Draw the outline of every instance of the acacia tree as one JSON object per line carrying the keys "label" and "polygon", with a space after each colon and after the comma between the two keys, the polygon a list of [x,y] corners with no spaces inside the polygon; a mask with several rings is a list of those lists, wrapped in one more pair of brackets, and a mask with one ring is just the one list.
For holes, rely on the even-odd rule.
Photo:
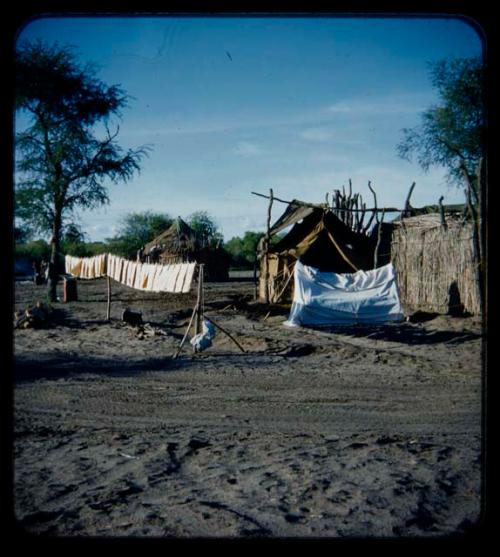
{"label": "acacia tree", "polygon": [[244,267],[250,269],[255,264],[257,247],[259,241],[265,234],[264,232],[246,231],[242,237],[233,237],[225,244],[225,249],[230,255],[234,265]]}
{"label": "acacia tree", "polygon": [[421,126],[403,130],[404,138],[397,147],[400,156],[408,160],[415,156],[419,165],[426,171],[432,164],[447,167],[449,181],[464,188],[468,208],[474,222],[473,233],[478,283],[484,315],[485,303],[484,277],[485,273],[484,242],[486,165],[485,154],[486,128],[487,124],[484,98],[485,68],[480,57],[461,59],[443,60],[431,66],[432,83],[439,93],[441,103],[423,112]]}
{"label": "acacia tree", "polygon": [[439,105],[434,106],[423,112],[420,126],[403,129],[403,140],[397,145],[397,151],[402,158],[410,160],[415,156],[418,164],[425,170],[434,165],[443,166],[448,169],[448,177],[449,181],[465,187],[466,196],[470,197],[474,206],[479,206],[480,194],[480,177],[481,167],[484,163],[484,146],[486,130],[486,118],[484,100],[484,67],[480,57],[444,60],[431,65],[431,78],[433,86],[437,89],[441,101]]}
{"label": "acacia tree", "polygon": [[197,211],[188,216],[187,221],[189,225],[196,233],[200,239],[202,245],[217,247],[221,245],[223,241],[223,237],[218,228],[217,224],[211,216],[205,211]]}
{"label": "acacia tree", "polygon": [[137,251],[163,232],[173,223],[173,219],[166,213],[157,213],[149,211],[144,212],[130,213],[124,216],[120,224],[118,232],[116,236],[108,240],[109,244],[116,253],[131,259],[135,258]]}
{"label": "acacia tree", "polygon": [[109,202],[105,181],[109,179],[113,182],[128,181],[140,168],[139,164],[149,147],[124,150],[116,142],[120,127],[110,131],[111,118],[121,118],[121,109],[127,106],[128,97],[118,85],[108,86],[97,78],[95,66],[88,64],[82,67],[71,47],[61,46],[57,43],[51,45],[43,41],[20,43],[16,51],[16,111],[27,123],[16,135],[16,171],[15,198],[16,216],[38,231],[52,235],[51,263],[61,265],[59,254],[62,231],[66,222],[74,219],[76,208],[92,209]]}

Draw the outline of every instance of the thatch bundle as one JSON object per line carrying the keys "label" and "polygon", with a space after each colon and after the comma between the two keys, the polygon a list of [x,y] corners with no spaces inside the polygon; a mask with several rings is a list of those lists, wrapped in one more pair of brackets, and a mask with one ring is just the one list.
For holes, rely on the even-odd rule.
{"label": "thatch bundle", "polygon": [[192,262],[204,264],[205,280],[210,281],[224,281],[229,279],[229,257],[223,248],[209,245],[185,222],[179,216],[169,228],[146,245],[144,251],[144,256],[152,256],[154,252],[161,264],[174,264]]}
{"label": "thatch bundle", "polygon": [[475,264],[473,254],[472,223],[461,223],[458,219],[447,218],[447,227],[442,226],[439,214],[429,214],[405,219],[394,223],[391,245],[391,258],[397,272],[402,304],[409,310],[435,311],[441,313],[465,311],[474,314],[480,314],[480,298],[477,285]]}

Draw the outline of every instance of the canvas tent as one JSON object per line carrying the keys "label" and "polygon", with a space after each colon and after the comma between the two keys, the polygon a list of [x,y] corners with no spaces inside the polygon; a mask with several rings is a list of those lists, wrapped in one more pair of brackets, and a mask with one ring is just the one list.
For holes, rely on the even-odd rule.
{"label": "canvas tent", "polygon": [[221,281],[228,280],[229,258],[222,248],[204,244],[195,232],[182,218],[178,217],[169,228],[155,238],[144,247],[144,255],[151,257],[156,252],[158,256],[158,262],[165,264],[195,262],[204,264],[204,278],[208,281]]}
{"label": "canvas tent", "polygon": [[259,296],[262,300],[266,298],[266,288],[269,295],[269,301],[273,302],[290,300],[293,292],[293,269],[297,261],[324,272],[349,273],[373,268],[375,240],[367,235],[354,232],[327,208],[304,203],[295,200],[289,204],[281,217],[274,223],[269,232],[272,237],[291,227],[285,236],[267,249],[263,241],[259,244],[258,255],[260,262]]}

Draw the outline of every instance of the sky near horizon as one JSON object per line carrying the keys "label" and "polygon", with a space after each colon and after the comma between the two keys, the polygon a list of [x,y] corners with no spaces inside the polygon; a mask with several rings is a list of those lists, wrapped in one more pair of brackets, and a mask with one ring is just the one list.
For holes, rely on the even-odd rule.
{"label": "sky near horizon", "polygon": [[[80,223],[89,240],[98,241],[115,235],[126,213],[152,211],[185,218],[195,211],[206,211],[215,219],[226,241],[249,230],[265,230],[268,202],[250,192],[268,193],[272,187],[275,196],[288,200],[295,198],[311,202],[324,202],[326,193],[352,182],[354,192],[359,192],[370,207],[372,203],[368,180],[377,192],[378,205],[402,207],[411,183],[417,182],[411,200],[414,206],[436,203],[442,194],[445,204],[463,203],[463,193],[446,183],[444,168],[432,168],[428,173],[397,155],[396,146],[402,138],[402,128],[419,125],[421,112],[439,101],[430,81],[429,64],[446,58],[482,55],[483,44],[474,26],[459,18],[418,17],[210,17],[206,16],[96,17],[47,17],[34,20],[21,29],[19,40],[38,38],[74,47],[81,63],[94,62],[99,66],[98,77],[108,85],[118,84],[132,97],[120,123],[119,145],[128,149],[151,144],[150,156],[143,160],[141,173],[127,183],[109,184],[110,204],[94,211],[79,211]],[[273,222],[284,211],[285,205],[276,203],[273,208]]]}

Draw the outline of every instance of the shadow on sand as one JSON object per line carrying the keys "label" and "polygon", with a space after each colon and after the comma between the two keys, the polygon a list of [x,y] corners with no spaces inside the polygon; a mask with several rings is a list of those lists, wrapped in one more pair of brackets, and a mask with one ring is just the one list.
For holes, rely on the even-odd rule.
{"label": "shadow on sand", "polygon": [[330,333],[360,338],[367,338],[373,340],[379,340],[391,342],[396,342],[409,345],[428,345],[441,343],[458,344],[480,338],[482,338],[482,334],[469,331],[439,330],[429,330],[407,323],[396,323],[376,326],[370,325],[342,325],[317,328],[317,330]]}
{"label": "shadow on sand", "polygon": [[20,356],[13,359],[13,376],[14,382],[30,381],[38,379],[51,379],[82,374],[101,375],[108,377],[130,377],[145,371],[162,371],[167,372],[184,368],[189,366],[189,360],[183,358],[173,359],[170,354],[166,356],[146,358],[132,360],[128,358],[112,358],[85,356],[81,357],[77,356],[68,357],[54,356],[43,358],[33,358]]}

